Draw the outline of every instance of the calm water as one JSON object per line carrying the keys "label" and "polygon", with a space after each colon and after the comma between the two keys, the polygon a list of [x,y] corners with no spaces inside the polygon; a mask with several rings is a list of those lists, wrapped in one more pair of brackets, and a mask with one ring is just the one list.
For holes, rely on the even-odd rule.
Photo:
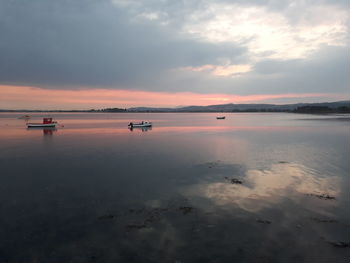
{"label": "calm water", "polygon": [[[226,114],[226,120],[216,120],[217,114],[134,114],[128,113],[116,114],[50,114],[62,125],[57,130],[25,129],[25,120],[18,119],[19,113],[1,113],[0,121],[0,262],[221,262],[350,262],[350,115],[322,116],[285,114]],[[148,130],[137,129],[127,130],[127,123],[140,120],[150,120],[155,126]],[[40,121],[41,114],[32,114],[32,121]]]}

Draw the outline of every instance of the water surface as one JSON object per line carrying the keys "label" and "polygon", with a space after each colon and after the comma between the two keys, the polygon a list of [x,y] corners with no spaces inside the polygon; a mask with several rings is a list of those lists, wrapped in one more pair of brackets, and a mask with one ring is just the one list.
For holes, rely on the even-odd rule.
{"label": "water surface", "polygon": [[[350,254],[350,179],[350,115],[308,115],[281,113],[226,113],[226,120],[216,120],[217,114],[209,113],[68,113],[54,113],[50,114],[61,124],[57,129],[26,129],[25,120],[19,119],[20,113],[0,113],[0,262],[299,262],[348,262]],[[151,129],[126,129],[129,121],[149,120],[155,124]],[[30,121],[40,121],[44,114],[35,113]]]}

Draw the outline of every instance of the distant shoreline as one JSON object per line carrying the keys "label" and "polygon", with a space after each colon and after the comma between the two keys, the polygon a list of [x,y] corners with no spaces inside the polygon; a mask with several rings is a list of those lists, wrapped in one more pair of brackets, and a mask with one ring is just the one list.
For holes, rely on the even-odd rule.
{"label": "distant shoreline", "polygon": [[310,103],[285,104],[283,105],[269,104],[226,104],[202,106],[189,106],[178,108],[156,108],[148,107],[124,108],[107,108],[101,109],[79,110],[32,110],[24,109],[16,110],[0,109],[0,112],[4,112],[49,113],[227,113],[234,112],[232,113],[267,112],[280,112],[303,113],[327,114],[332,113],[350,113],[350,101],[340,101],[336,102]]}

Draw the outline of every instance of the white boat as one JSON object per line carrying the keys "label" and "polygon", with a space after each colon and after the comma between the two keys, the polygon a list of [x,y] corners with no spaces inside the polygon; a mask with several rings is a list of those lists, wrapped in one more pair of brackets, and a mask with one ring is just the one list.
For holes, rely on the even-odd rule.
{"label": "white boat", "polygon": [[43,123],[28,123],[26,124],[28,128],[33,128],[50,127],[56,127],[57,123],[57,122],[52,120],[52,118],[43,118]]}
{"label": "white boat", "polygon": [[43,127],[56,127],[57,123],[46,124],[36,123],[28,123],[27,126],[29,128],[40,127],[38,128]]}
{"label": "white boat", "polygon": [[130,122],[128,125],[129,128],[146,127],[151,127],[152,125],[152,123],[147,121],[143,121],[139,123],[136,123]]}

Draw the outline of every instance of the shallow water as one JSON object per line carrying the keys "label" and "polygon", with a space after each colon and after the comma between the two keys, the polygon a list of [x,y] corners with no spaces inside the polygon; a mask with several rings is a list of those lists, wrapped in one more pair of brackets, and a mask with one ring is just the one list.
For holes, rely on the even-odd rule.
{"label": "shallow water", "polygon": [[[0,113],[0,262],[299,262],[348,262],[350,254],[350,115],[329,115],[325,116],[278,113],[225,113],[226,120],[216,120],[217,113],[141,113],[54,113],[50,114],[61,124],[57,129],[25,129],[25,120],[18,119],[21,113]],[[126,129],[129,121],[149,120],[155,124],[151,129]],[[36,112],[30,121],[40,121],[43,115]]]}

